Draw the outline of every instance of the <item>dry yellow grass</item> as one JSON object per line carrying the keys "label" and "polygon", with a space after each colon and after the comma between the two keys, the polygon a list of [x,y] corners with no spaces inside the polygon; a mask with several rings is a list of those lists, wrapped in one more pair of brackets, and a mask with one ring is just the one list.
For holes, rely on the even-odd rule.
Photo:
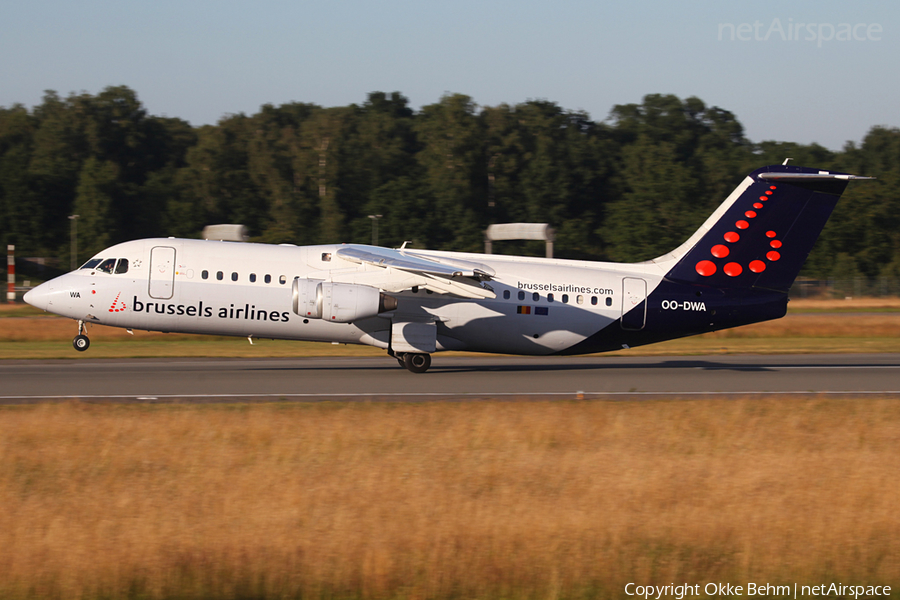
{"label": "dry yellow grass", "polygon": [[[0,319],[0,341],[12,342],[35,341],[71,341],[77,332],[77,326],[75,321],[67,318],[51,316],[35,316],[31,317],[13,317]],[[140,339],[146,341],[154,341],[186,339],[208,339],[208,336],[201,336],[139,331],[132,335],[123,329],[87,323],[88,333],[91,340],[118,341]]]}
{"label": "dry yellow grass", "polygon": [[877,309],[882,310],[900,310],[900,298],[894,297],[860,297],[847,299],[799,298],[792,299],[789,304],[789,311],[820,310],[841,310],[860,311]]}
{"label": "dry yellow grass", "polygon": [[900,337],[900,313],[870,313],[866,314],[789,314],[783,318],[705,334],[704,337],[710,338],[811,337],[815,338],[832,337],[869,337],[873,338],[886,337]]}
{"label": "dry yellow grass", "polygon": [[[384,357],[384,351],[373,347],[336,345],[323,343],[259,340],[252,347],[245,339],[158,333],[137,331],[133,337],[123,330],[101,326],[90,326],[89,333],[93,344],[89,352],[79,353],[72,350],[71,341],[76,329],[72,320],[53,317],[0,318],[0,359],[19,358],[66,358],[70,359],[138,357],[280,357],[303,356],[365,356]],[[640,347],[610,355],[648,355],[737,353],[900,352],[900,313],[872,313],[868,314],[791,314],[780,320]]]}
{"label": "dry yellow grass", "polygon": [[[900,338],[900,313],[886,313],[838,314],[792,313],[781,319],[705,334],[697,338],[715,340],[726,338],[827,338],[849,337],[856,338]],[[69,343],[74,336],[76,329],[74,320],[58,317],[20,317],[0,319],[0,343],[17,342],[52,342]],[[249,347],[245,340],[194,335],[138,331],[132,336],[123,329],[88,324],[88,333],[92,341],[134,344],[184,341],[201,342],[216,339],[225,339]],[[316,344],[310,346],[328,354],[332,352],[326,345]]]}
{"label": "dry yellow grass", "polygon": [[624,597],[623,584],[732,582],[900,584],[900,406],[891,399],[766,399],[729,401],[586,402],[270,405],[232,407],[53,405],[2,409],[0,422],[0,598],[507,598]]}

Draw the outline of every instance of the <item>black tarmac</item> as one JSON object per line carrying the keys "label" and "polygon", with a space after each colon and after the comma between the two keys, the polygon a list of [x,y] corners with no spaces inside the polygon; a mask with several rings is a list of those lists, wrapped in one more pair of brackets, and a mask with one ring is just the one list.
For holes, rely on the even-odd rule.
{"label": "black tarmac", "polygon": [[258,401],[393,401],[507,399],[590,399],[599,398],[622,399],[679,398],[769,394],[900,395],[900,354],[764,355],[731,355],[684,357],[550,357],[444,356],[437,354],[430,370],[423,374],[411,374],[389,358],[194,359],[143,359],[17,360],[0,362],[0,403],[14,404],[47,401],[79,400],[97,402],[235,402]]}

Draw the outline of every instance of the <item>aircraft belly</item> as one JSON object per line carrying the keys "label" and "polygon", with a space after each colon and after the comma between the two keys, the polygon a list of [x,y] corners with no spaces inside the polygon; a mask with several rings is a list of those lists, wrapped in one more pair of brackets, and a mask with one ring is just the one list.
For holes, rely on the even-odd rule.
{"label": "aircraft belly", "polygon": [[459,304],[456,318],[443,324],[446,328],[445,336],[459,341],[463,348],[470,351],[543,355],[556,353],[580,342],[604,327],[613,320],[612,316],[572,306],[556,305],[545,311],[523,313],[516,304],[495,301]]}

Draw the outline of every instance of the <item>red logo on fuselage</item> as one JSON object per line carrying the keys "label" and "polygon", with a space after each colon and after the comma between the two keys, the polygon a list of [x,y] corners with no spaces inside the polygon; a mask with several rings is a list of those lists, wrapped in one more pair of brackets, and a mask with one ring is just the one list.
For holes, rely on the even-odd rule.
{"label": "red logo on fuselage", "polygon": [[121,291],[116,297],[110,307],[109,312],[118,312],[126,310],[126,306],[124,302],[119,300],[121,293]]}

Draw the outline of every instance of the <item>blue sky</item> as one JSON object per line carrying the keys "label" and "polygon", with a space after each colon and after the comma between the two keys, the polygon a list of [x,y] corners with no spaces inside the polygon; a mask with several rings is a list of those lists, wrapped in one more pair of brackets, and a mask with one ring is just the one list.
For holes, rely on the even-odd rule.
{"label": "blue sky", "polygon": [[[656,1],[606,2],[580,0],[415,2],[410,0],[347,1],[121,0],[0,0],[0,106],[39,104],[44,91],[96,93],[112,84],[134,88],[150,114],[184,118],[195,125],[214,123],[228,113],[255,113],[261,105],[300,101],[331,107],[364,102],[369,91],[401,91],[416,108],[435,102],[446,92],[469,94],[479,105],[513,104],[535,98],[551,100],[565,108],[585,110],[597,121],[605,120],[614,104],[639,103],[646,93],[671,93],[683,98],[692,96],[735,113],[750,139],[817,143],[838,150],[849,140],[858,142],[873,125],[900,127],[900,3],[893,1],[698,1],[686,3]],[[827,39],[840,37],[842,23],[851,25],[850,40]]]}

